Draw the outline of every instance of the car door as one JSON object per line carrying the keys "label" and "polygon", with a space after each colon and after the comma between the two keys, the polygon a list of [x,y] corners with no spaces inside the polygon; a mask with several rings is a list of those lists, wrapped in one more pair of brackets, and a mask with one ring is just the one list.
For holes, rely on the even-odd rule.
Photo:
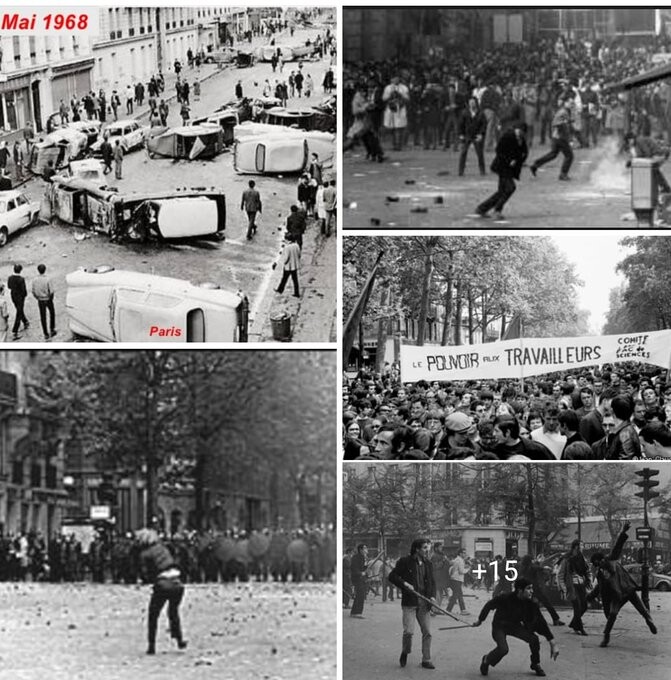
{"label": "car door", "polygon": [[21,221],[19,212],[17,208],[16,198],[12,198],[7,201],[7,221],[8,233],[11,234],[17,231],[21,228]]}
{"label": "car door", "polygon": [[31,221],[30,204],[24,195],[20,194],[16,198],[17,223],[18,223],[17,229],[22,229],[28,226]]}

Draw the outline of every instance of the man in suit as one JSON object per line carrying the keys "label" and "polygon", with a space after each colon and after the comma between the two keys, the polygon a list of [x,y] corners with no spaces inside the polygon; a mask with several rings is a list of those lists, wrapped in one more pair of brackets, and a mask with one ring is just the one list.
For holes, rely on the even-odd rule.
{"label": "man in suit", "polygon": [[402,650],[399,661],[401,667],[405,667],[408,654],[411,652],[415,618],[419,624],[422,634],[422,667],[428,669],[436,668],[431,660],[431,641],[430,616],[431,604],[424,599],[434,600],[436,592],[432,563],[429,557],[431,541],[422,537],[413,541],[409,555],[400,559],[388,577],[388,581],[402,590],[402,598],[401,602],[403,627]]}
{"label": "man in suit", "polygon": [[16,310],[16,314],[14,324],[12,329],[14,341],[19,339],[19,327],[22,322],[25,330],[29,327],[29,323],[25,315],[24,310],[25,301],[28,294],[25,280],[21,274],[23,268],[21,264],[15,264],[13,269],[14,273],[8,277],[8,285],[12,302]]}
{"label": "man in suit", "polygon": [[254,180],[250,180],[248,184],[249,188],[243,192],[241,203],[241,209],[247,213],[248,219],[247,240],[251,240],[253,235],[256,231],[257,227],[255,223],[255,219],[257,212],[262,215],[262,204],[260,194],[255,188],[256,185]]}
{"label": "man in suit", "polygon": [[515,179],[519,180],[522,167],[528,155],[528,150],[525,138],[526,124],[517,120],[513,125],[513,129],[504,133],[497,144],[495,157],[491,167],[492,171],[497,174],[499,178],[497,191],[477,207],[476,212],[482,217],[486,217],[489,211],[493,209],[497,219],[503,219],[502,209],[516,189]]}

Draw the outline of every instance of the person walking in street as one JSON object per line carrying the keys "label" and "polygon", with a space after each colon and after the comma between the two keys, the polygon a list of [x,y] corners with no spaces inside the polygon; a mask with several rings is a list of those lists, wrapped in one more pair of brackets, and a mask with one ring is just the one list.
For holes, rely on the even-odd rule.
{"label": "person walking in street", "polygon": [[6,289],[5,284],[0,282],[0,343],[3,343],[7,341],[7,335],[9,328],[9,314],[8,303],[6,295]]}
{"label": "person walking in street", "polygon": [[526,124],[522,122],[513,123],[513,129],[506,132],[502,135],[496,147],[496,154],[490,169],[499,177],[497,191],[479,205],[475,211],[482,217],[487,217],[489,211],[493,209],[497,220],[503,219],[502,209],[516,190],[515,179],[519,180],[522,167],[528,155],[528,151],[525,138]]}
{"label": "person walking in street", "polygon": [[300,248],[293,234],[286,232],[285,239],[285,243],[283,255],[283,275],[279,286],[275,292],[279,294],[283,294],[285,286],[291,276],[294,290],[293,297],[300,298],[299,290],[298,271],[300,267]]}
{"label": "person walking in street", "polygon": [[351,582],[354,589],[354,600],[350,612],[350,616],[354,618],[363,618],[363,612],[367,586],[367,570],[366,572],[368,549],[365,544],[358,544],[356,554],[351,558],[350,567],[350,572]]}
{"label": "person walking in street", "polygon": [[100,146],[104,168],[102,173],[107,174],[112,171],[112,164],[114,157],[114,151],[112,146],[107,137],[106,137]]}
{"label": "person walking in street", "polygon": [[115,178],[120,180],[122,177],[122,168],[123,162],[124,152],[119,140],[116,140],[115,145],[113,151],[113,156],[115,167]]}
{"label": "person walking in street", "polygon": [[126,88],[126,111],[127,115],[133,115],[133,108],[135,93],[133,87],[129,84]]}
{"label": "person walking in street", "polygon": [[560,171],[559,180],[564,181],[570,181],[568,174],[574,158],[570,143],[571,127],[570,98],[562,100],[558,109],[553,118],[551,126],[551,141],[552,145],[549,153],[534,161],[530,168],[531,173],[535,177],[539,168],[555,159],[561,151],[564,157]]}
{"label": "person walking in street", "polygon": [[180,650],[187,648],[187,642],[183,636],[179,610],[185,590],[181,580],[181,573],[176,561],[166,546],[159,542],[158,534],[153,529],[143,529],[138,532],[137,537],[142,550],[140,554],[140,569],[145,582],[154,583],[148,609],[148,640],[147,655],[154,655],[156,651],[156,639],[159,617],[164,605],[168,602],[168,616],[170,628],[170,635],[176,642]]}
{"label": "person walking in street", "polygon": [[569,551],[563,558],[561,562],[558,577],[560,589],[567,599],[572,603],[573,611],[573,617],[568,625],[577,634],[584,636],[588,635],[584,628],[582,617],[587,610],[587,590],[590,585],[590,577],[588,564],[582,552],[582,542],[576,538],[572,543]]}
{"label": "person walking in street", "polygon": [[235,97],[239,100],[243,98],[243,89],[242,84],[240,80],[238,80],[235,87]]}
{"label": "person walking in street", "polygon": [[596,585],[587,598],[589,602],[600,596],[607,621],[600,647],[607,647],[610,641],[610,635],[620,610],[627,602],[631,602],[634,607],[641,615],[652,633],[657,635],[657,629],[648,610],[639,597],[636,583],[629,572],[624,568],[619,560],[624,546],[628,538],[627,532],[631,525],[626,521],[611,551],[607,556],[600,552],[596,552],[591,556],[590,560],[595,569]]}
{"label": "person walking in street", "polygon": [[169,112],[169,108],[167,104],[164,99],[161,99],[160,103],[158,107],[159,117],[160,115],[161,126],[165,127],[167,124],[168,116]]}
{"label": "person walking in street", "polygon": [[0,144],[0,171],[4,171],[6,169],[8,161],[11,155],[9,150],[7,146],[7,142],[3,140]]}
{"label": "person walking in street", "polygon": [[[46,275],[47,267],[43,264],[39,264],[37,268],[39,276],[33,280],[32,287],[32,293],[38,303],[41,324],[45,341],[56,335],[54,299],[54,293],[50,279]],[[47,323],[47,311],[49,314],[49,326]]]}
{"label": "person walking in street", "polygon": [[423,538],[418,538],[412,543],[409,555],[399,559],[388,577],[389,582],[401,589],[402,624],[403,628],[402,649],[399,661],[401,668],[406,666],[408,656],[412,650],[412,642],[416,619],[422,633],[422,668],[429,669],[436,668],[431,660],[431,604],[427,600],[434,601],[436,594],[436,588],[433,572],[433,565],[429,558],[430,548],[430,540]]}
{"label": "person walking in street", "polygon": [[475,148],[480,175],[486,175],[484,157],[484,143],[487,126],[487,121],[483,113],[480,111],[477,98],[471,97],[468,102],[468,106],[462,114],[459,126],[459,133],[461,145],[461,150],[459,159],[458,170],[459,176],[463,176],[465,169],[468,150],[472,143]]}
{"label": "person walking in street", "polygon": [[540,643],[537,633],[543,635],[550,643],[552,660],[556,660],[560,649],[542,614],[539,606],[533,596],[533,585],[525,578],[518,578],[515,582],[513,592],[503,594],[493,598],[485,604],[473,626],[478,627],[483,623],[490,611],[495,610],[492,626],[492,636],[497,646],[482,658],[479,671],[483,675],[488,675],[489,668],[497,665],[509,652],[507,636],[515,637],[527,643],[530,648],[530,668],[538,676],[547,676],[540,664]]}
{"label": "person walking in street", "polygon": [[463,589],[464,577],[467,571],[465,561],[467,553],[465,549],[460,549],[457,555],[450,566],[449,573],[450,578],[449,585],[452,592],[447,607],[447,611],[451,612],[454,606],[458,601],[460,608],[461,615],[467,615],[470,613],[466,610],[463,595]]}
{"label": "person walking in street", "polygon": [[17,183],[23,181],[23,177],[24,155],[19,140],[15,140],[13,148],[13,158],[15,177]]}
{"label": "person walking in street", "polygon": [[248,225],[246,237],[250,241],[257,228],[255,221],[257,213],[262,214],[262,203],[259,191],[255,188],[256,184],[254,180],[250,180],[248,184],[248,189],[243,192],[241,203],[241,210],[246,212],[248,219]]}
{"label": "person walking in street", "polygon": [[182,120],[182,124],[185,126],[187,125],[190,118],[190,109],[187,103],[183,102],[181,106],[180,112],[180,116]]}
{"label": "person walking in street", "polygon": [[323,197],[325,216],[324,226],[325,234],[328,237],[331,233],[331,229],[336,227],[336,207],[337,203],[336,184],[336,180],[332,180],[327,182],[324,188]]}
{"label": "person walking in street", "polygon": [[9,276],[7,285],[10,291],[10,296],[15,309],[15,321],[12,329],[13,335],[13,340],[18,340],[20,324],[24,325],[26,331],[30,325],[25,315],[24,308],[26,298],[28,294],[25,280],[21,274],[23,268],[21,264],[15,264],[13,268],[13,274]]}

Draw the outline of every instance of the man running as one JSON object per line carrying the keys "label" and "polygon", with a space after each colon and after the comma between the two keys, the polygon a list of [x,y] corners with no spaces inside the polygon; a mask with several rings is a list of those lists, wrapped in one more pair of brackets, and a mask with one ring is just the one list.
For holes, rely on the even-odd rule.
{"label": "man running", "polygon": [[559,648],[541,612],[539,605],[533,597],[533,585],[527,579],[518,578],[515,583],[513,592],[504,594],[494,598],[485,604],[476,622],[473,623],[474,628],[482,624],[491,610],[495,610],[492,626],[492,635],[497,647],[481,658],[480,671],[482,675],[487,675],[490,666],[494,667],[509,651],[507,636],[515,637],[529,644],[531,654],[530,659],[531,663],[530,667],[538,677],[547,675],[540,665],[540,642],[537,633],[541,634],[549,641],[551,649],[551,658],[557,660]]}

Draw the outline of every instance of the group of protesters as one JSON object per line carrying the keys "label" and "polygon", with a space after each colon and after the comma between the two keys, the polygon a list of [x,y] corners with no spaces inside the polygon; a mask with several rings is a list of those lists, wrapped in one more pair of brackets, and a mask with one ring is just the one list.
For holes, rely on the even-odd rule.
{"label": "group of protesters", "polygon": [[619,363],[577,371],[550,374],[523,381],[420,382],[402,385],[392,367],[382,375],[361,371],[355,380],[345,381],[343,404],[344,460],[398,459],[407,460],[603,460],[660,459],[671,458],[671,385],[664,370],[639,364]]}
{"label": "group of protesters", "polygon": [[[391,135],[394,151],[412,144],[428,149],[460,151],[459,174],[463,174],[467,150],[472,143],[478,158],[481,175],[486,173],[483,157],[484,151],[494,151],[497,141],[517,124],[524,124],[527,145],[551,143],[558,141],[558,134],[566,136],[566,166],[562,172],[567,177],[573,147],[597,146],[605,135],[615,137],[620,150],[625,151],[625,133],[644,137],[663,136],[671,140],[671,87],[664,80],[627,93],[609,89],[608,85],[654,67],[653,54],[667,51],[667,38],[650,39],[646,45],[635,47],[616,42],[567,40],[562,36],[556,40],[544,39],[531,44],[501,45],[487,51],[450,50],[410,62],[405,58],[376,62],[346,64],[344,71],[344,128],[347,136],[345,149],[362,142],[370,160],[384,160],[385,135]],[[567,125],[558,132],[559,118],[566,119]]]}
{"label": "group of protesters", "polygon": [[[335,569],[335,534],[331,528],[323,526],[306,526],[292,531],[264,529],[250,532],[231,530],[224,532],[181,532],[172,536],[160,535],[161,541],[169,550],[180,570],[183,582],[286,581],[329,581]],[[39,530],[0,536],[0,581],[47,581],[55,583],[88,581],[96,583],[137,583],[140,578],[140,544],[133,532],[115,536],[107,529],[99,529],[87,540],[64,528],[63,532],[55,534],[48,540]]]}

